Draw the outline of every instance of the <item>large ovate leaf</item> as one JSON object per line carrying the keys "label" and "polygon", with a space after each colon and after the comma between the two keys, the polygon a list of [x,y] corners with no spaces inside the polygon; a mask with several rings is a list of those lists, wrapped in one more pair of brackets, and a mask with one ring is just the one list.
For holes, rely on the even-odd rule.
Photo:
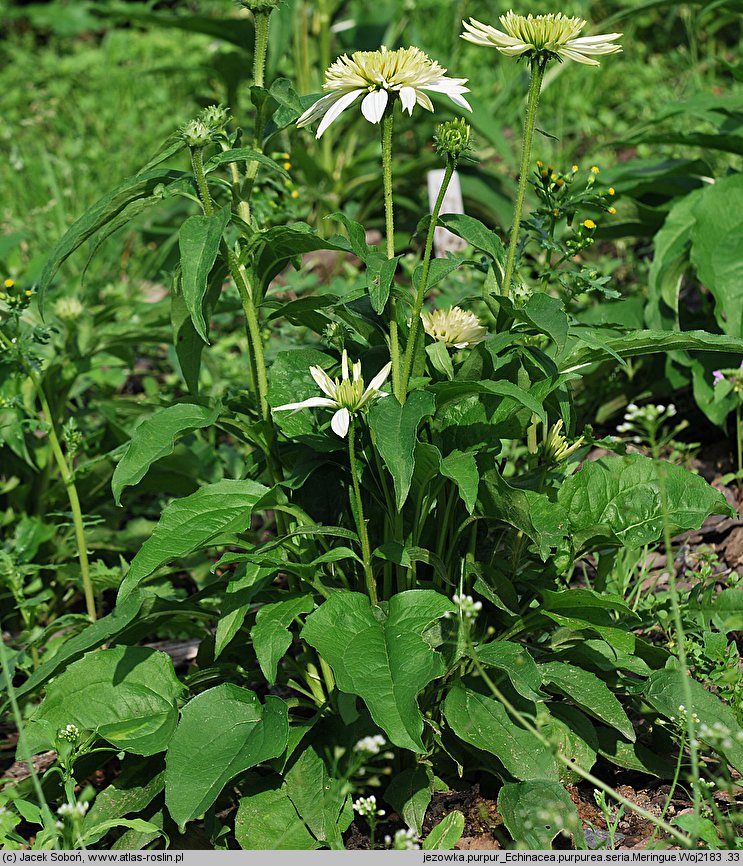
{"label": "large ovate leaf", "polygon": [[121,493],[126,487],[136,485],[145,475],[152,464],[173,452],[176,440],[185,433],[212,425],[219,414],[219,408],[212,408],[186,402],[157,410],[137,427],[128,446],[114,472],[111,484],[116,503],[120,505]]}
{"label": "large ovate leaf", "polygon": [[304,595],[299,597],[266,605],[260,608],[256,616],[256,622],[251,631],[251,637],[258,662],[269,685],[273,685],[276,679],[278,663],[290,646],[292,639],[288,627],[300,613],[309,613],[315,607],[312,595]]}
{"label": "large ovate leaf", "polygon": [[301,637],[322,655],[332,668],[339,688],[364,700],[374,721],[383,729],[394,744],[417,752],[425,752],[422,740],[423,718],[415,698],[426,685],[445,671],[443,658],[425,638],[429,627],[453,608],[449,599],[431,590],[412,590],[391,597],[386,617],[381,609],[372,607],[367,597],[356,592],[336,592],[307,618]]}
{"label": "large ovate leaf", "polygon": [[590,715],[617,729],[630,741],[634,741],[636,736],[632,725],[618,700],[605,683],[594,674],[579,667],[558,662],[550,662],[538,666],[544,683],[566,696]]}
{"label": "large ovate leaf", "polygon": [[241,798],[235,820],[235,837],[243,850],[268,850],[272,851],[285,850],[312,850],[321,847],[321,843],[316,840],[298,814],[285,788],[273,788]]}
{"label": "large ovate leaf", "polygon": [[[613,648],[621,653],[630,654],[634,652],[637,640],[631,629],[639,620],[620,597],[581,588],[573,588],[559,592],[541,590],[543,601],[539,608],[540,613],[567,629],[594,631]],[[618,620],[615,612],[619,612],[621,616]]]}
{"label": "large ovate leaf", "polygon": [[511,641],[496,640],[477,646],[477,658],[485,666],[493,667],[506,673],[512,685],[516,691],[528,700],[535,701],[544,700],[545,696],[541,691],[542,679],[539,669],[526,648],[519,644]]}
{"label": "large ovate leaf", "polygon": [[406,768],[395,776],[385,792],[385,799],[402,818],[410,829],[420,836],[422,832],[423,822],[427,810],[432,798],[434,781],[432,769],[424,764]]}
{"label": "large ovate leaf", "polygon": [[203,313],[203,303],[207,290],[209,276],[215,263],[224,231],[230,219],[231,211],[229,205],[210,215],[194,215],[187,218],[180,227],[179,237],[180,259],[182,279],[182,292],[194,327],[203,341],[208,343],[207,328]]}
{"label": "large ovate leaf", "polygon": [[374,401],[369,412],[369,424],[376,441],[376,446],[393,479],[395,490],[397,508],[401,509],[407,499],[414,471],[414,457],[418,426],[424,418],[433,414],[435,407],[434,398],[429,392],[415,391],[409,394],[405,404],[401,406],[393,395]]}
{"label": "large ovate leaf", "polygon": [[422,847],[423,850],[452,850],[461,837],[464,831],[465,823],[464,815],[456,809],[447,815],[434,827],[423,842]]}
{"label": "large ovate leaf", "polygon": [[140,583],[162,565],[207,546],[220,537],[230,533],[247,529],[250,525],[252,508],[269,489],[251,480],[224,480],[207,486],[184,498],[173,502],[164,509],[159,522],[132,562],[128,572],[119,590],[119,600],[123,601]]}
{"label": "large ovate leaf", "polygon": [[438,223],[465,240],[475,248],[487,254],[499,267],[502,272],[506,256],[504,246],[498,235],[477,219],[468,215],[451,213],[440,215]]}
{"label": "large ovate leaf", "polygon": [[175,675],[172,661],[167,654],[143,647],[121,646],[88,654],[72,664],[48,686],[44,700],[25,728],[32,753],[48,748],[47,732],[73,723],[82,731],[93,731],[116,747],[140,755],[152,755],[165,750],[175,730],[178,714],[177,699],[183,687]]}
{"label": "large ovate leaf", "polygon": [[[658,540],[663,534],[665,518],[672,535],[693,528],[699,528],[707,517],[713,514],[733,514],[732,510],[720,492],[712,488],[704,479],[677,466],[638,455],[606,457],[584,464],[583,468],[565,481],[559,491],[558,503],[564,509],[573,532],[573,543],[576,551],[591,549],[603,544],[636,548]],[[659,473],[664,477],[667,512],[664,518],[663,498]]]}
{"label": "large ovate leaf", "polygon": [[577,810],[568,793],[561,784],[548,780],[505,783],[498,796],[498,809],[510,834],[517,845],[536,850],[551,850],[553,838],[563,830],[575,836],[577,841],[583,841],[583,830]]}
{"label": "large ovate leaf", "polygon": [[166,759],[166,804],[173,819],[181,828],[189,821],[203,814],[214,802],[226,784],[239,774],[282,753],[286,747],[288,738],[288,715],[286,702],[270,694],[263,705],[253,692],[229,683],[225,683],[201,693],[183,707],[181,720],[168,748]]}
{"label": "large ovate leaf", "polygon": [[347,829],[348,823],[344,818],[344,806],[347,802],[348,796],[345,780],[332,778],[324,761],[313,747],[309,747],[299,756],[285,776],[284,788],[298,813],[312,833],[319,841],[327,842],[332,849],[340,849],[344,847],[341,833]]}
{"label": "large ovate leaf", "polygon": [[[704,729],[698,724],[696,728],[696,736],[718,752],[739,772],[743,772],[743,729],[739,724],[733,711],[720,699],[709,692],[698,682],[677,669],[665,669],[652,672],[642,696],[660,713],[669,718],[673,717],[683,727],[683,712],[694,712],[705,726],[712,730],[711,736],[706,739]],[[724,736],[720,736],[720,731],[729,732]]]}
{"label": "large ovate leaf", "polygon": [[447,723],[459,738],[472,745],[495,756],[512,776],[518,779],[560,779],[560,770],[550,750],[536,739],[533,734],[512,719],[500,701],[467,688],[460,681],[451,689],[444,703],[444,713]]}

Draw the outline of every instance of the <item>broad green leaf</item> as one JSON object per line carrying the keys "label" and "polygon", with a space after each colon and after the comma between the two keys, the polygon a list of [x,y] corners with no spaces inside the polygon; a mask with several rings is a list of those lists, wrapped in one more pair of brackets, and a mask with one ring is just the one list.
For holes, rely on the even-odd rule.
{"label": "broad green leaf", "polygon": [[678,827],[687,833],[692,834],[703,842],[713,850],[719,849],[721,845],[721,841],[720,834],[716,825],[710,819],[694,813],[688,813],[677,816],[672,820],[672,824]]}
{"label": "broad green leaf", "polygon": [[389,259],[382,255],[372,253],[369,258],[367,268],[367,281],[370,299],[372,307],[377,314],[381,314],[387,303],[394,281],[395,272],[399,261],[399,256]]}
{"label": "broad green leaf", "polygon": [[119,818],[135,812],[141,813],[164,788],[164,769],[159,761],[129,756],[122,763],[122,770],[108,786],[98,793],[92,806],[84,818],[84,828],[92,829],[100,822]]}
{"label": "broad green leaf", "polygon": [[[665,669],[652,672],[643,691],[643,698],[660,713],[669,718],[673,717],[683,726],[683,721],[679,721],[682,714],[679,708],[686,707],[687,711],[696,713],[703,723],[713,730],[716,724],[724,731],[729,731],[729,738],[711,737],[708,741],[698,725],[696,731],[697,737],[721,754],[736,770],[743,773],[743,731],[731,709],[718,698],[710,693],[698,682],[676,669]],[[683,681],[686,676],[687,683],[689,698]]]}
{"label": "broad green leaf", "polygon": [[650,749],[638,742],[630,743],[623,739],[616,730],[598,726],[596,730],[599,744],[599,752],[602,756],[615,765],[626,769],[651,775],[661,778],[667,778],[673,775],[674,768],[672,762],[664,759]]}
{"label": "broad green leaf", "polygon": [[[637,623],[638,619],[621,598],[587,589],[576,588],[558,592],[540,590],[543,601],[538,610],[541,614],[568,629],[593,631],[606,641],[609,645],[622,653],[634,653],[637,639],[631,630]],[[612,611],[621,611],[622,617],[618,622]],[[622,619],[628,623],[623,625]]]}
{"label": "broad green leaf", "polygon": [[737,337],[697,331],[671,332],[667,331],[645,330],[608,340],[602,348],[586,347],[575,350],[560,361],[561,373],[573,372],[593,364],[612,359],[617,355],[622,358],[627,358],[659,353],[663,354],[675,350],[686,350],[724,352],[743,354],[743,340]]}
{"label": "broad green leaf", "polygon": [[509,641],[496,640],[477,646],[477,657],[482,664],[505,672],[515,690],[529,701],[539,701],[544,700],[545,696],[541,691],[542,680],[539,669],[526,648],[519,644]]}
{"label": "broad green leaf", "polygon": [[422,850],[452,850],[461,837],[464,831],[465,823],[464,815],[456,809],[447,815],[437,824],[432,829],[422,844]]}
{"label": "broad green leaf", "polygon": [[157,410],[137,427],[128,446],[114,472],[111,484],[116,504],[120,505],[121,494],[125,487],[136,485],[145,475],[152,464],[173,452],[176,440],[181,436],[193,430],[211,426],[219,415],[219,408],[212,408],[188,403],[182,403]]}
{"label": "broad green leaf", "polygon": [[579,767],[589,772],[595,764],[599,746],[595,728],[586,716],[573,705],[563,702],[551,702],[546,706],[547,712],[539,712],[539,729],[561,756],[569,760],[570,767],[559,761],[560,781],[564,784],[577,783],[581,778],[571,767]]}
{"label": "broad green leaf", "polygon": [[266,605],[260,608],[256,616],[256,621],[251,631],[251,636],[255,652],[262,671],[270,686],[276,681],[278,663],[291,644],[292,636],[288,628],[299,613],[310,613],[315,605],[311,595],[304,595],[299,597]]}
{"label": "broad green leaf", "polygon": [[665,480],[668,527],[671,535],[693,528],[699,528],[707,517],[713,514],[733,514],[732,510],[720,492],[712,488],[704,479],[670,463],[660,463],[640,455],[606,457],[586,464],[562,484],[558,496],[558,503],[564,509],[573,532],[573,543],[576,551],[594,549],[599,546],[614,545],[637,548],[658,540],[663,535],[664,521],[663,500],[659,473],[663,473]]}
{"label": "broad green leaf", "polygon": [[128,572],[119,590],[119,602],[125,600],[139,584],[161,566],[173,560],[208,546],[224,535],[247,529],[250,525],[252,507],[269,489],[251,480],[224,480],[207,486],[184,498],[172,502],[164,509],[159,522],[132,562]]}
{"label": "broad green leaf", "polygon": [[472,381],[459,380],[448,383],[438,383],[431,386],[431,390],[437,397],[437,408],[441,408],[447,401],[459,399],[470,394],[480,394],[511,398],[525,407],[538,416],[546,424],[546,417],[545,410],[540,399],[527,391],[508,381]]}
{"label": "broad green leaf", "polygon": [[479,489],[477,512],[484,517],[506,523],[525,533],[538,547],[540,555],[544,561],[549,556],[551,549],[559,546],[567,532],[567,521],[562,507],[557,503],[553,502],[545,495],[529,490],[513,487],[506,482],[497,470],[491,470],[482,477]]}
{"label": "broad green leaf", "polygon": [[175,674],[172,661],[167,654],[146,648],[121,645],[113,648],[90,653],[72,664],[47,687],[45,698],[28,723],[26,731],[33,752],[47,748],[45,728],[58,729],[73,723],[81,730],[93,731],[116,747],[135,754],[149,756],[165,750],[175,729],[178,713],[177,702],[182,686]]}
{"label": "broad green leaf", "polygon": [[537,292],[530,297],[524,308],[524,313],[533,324],[543,333],[547,334],[554,341],[558,353],[562,353],[567,339],[569,326],[568,319],[563,303],[559,300],[541,292]]}
{"label": "broad green leaf", "polygon": [[253,692],[225,682],[200,694],[183,707],[181,720],[168,748],[166,759],[166,804],[173,819],[181,829],[191,820],[203,814],[215,801],[226,784],[246,770],[281,754],[286,747],[288,736],[288,716],[286,702],[270,694],[262,705]]}
{"label": "broad green leaf", "polygon": [[242,850],[290,850],[294,851],[318,849],[322,844],[316,840],[298,814],[285,789],[271,789],[241,798],[235,820],[235,836]]}
{"label": "broad green leaf", "polygon": [[515,843],[533,850],[550,850],[554,839],[562,829],[574,836],[578,842],[583,842],[583,832],[578,812],[567,791],[557,782],[545,780],[514,783],[505,783],[498,796],[498,809]]}
{"label": "broad green leaf", "polygon": [[375,722],[383,729],[394,744],[421,753],[425,751],[422,741],[423,718],[416,700],[418,694],[429,682],[445,673],[443,657],[425,640],[428,628],[454,607],[448,599],[431,590],[413,590],[395,595],[390,599],[387,617],[378,608],[373,609],[367,597],[356,592],[337,592],[308,617],[301,636],[325,658],[333,670],[339,689],[362,698]]}
{"label": "broad green leaf", "polygon": [[414,469],[414,456],[418,427],[423,419],[433,414],[435,406],[433,396],[427,392],[415,391],[410,393],[403,407],[393,395],[374,401],[369,412],[369,423],[376,445],[383,460],[393,478],[398,509],[402,509],[409,492]]}
{"label": "broad green leaf", "polygon": [[68,229],[50,255],[39,280],[40,305],[48,288],[57,271],[67,258],[88,239],[114,219],[128,206],[139,199],[151,197],[158,186],[185,176],[182,172],[158,168],[126,179],[118,186],[100,199]]}
{"label": "broad green leaf", "polygon": [[326,220],[332,221],[336,221],[342,224],[346,230],[351,248],[353,252],[362,262],[366,262],[370,252],[370,249],[366,241],[366,231],[363,225],[349,218],[341,212],[335,212],[325,217]]}
{"label": "broad green leaf", "polygon": [[216,629],[214,640],[214,658],[218,658],[243,625],[245,618],[254,598],[273,578],[279,567],[261,567],[260,565],[248,562],[245,566],[245,573],[228,584]]}
{"label": "broad green leaf", "polygon": [[198,334],[204,342],[208,342],[207,327],[203,313],[203,304],[207,289],[209,276],[215,263],[224,231],[230,219],[231,211],[228,205],[211,215],[194,215],[187,218],[181,226],[179,234],[180,261],[182,278],[181,289],[194,326]]}
{"label": "broad green leaf", "polygon": [[204,167],[206,174],[222,165],[239,162],[254,162],[279,174],[285,179],[290,179],[288,172],[277,162],[259,151],[249,147],[241,147],[221,152],[209,158]]}
{"label": "broad green leaf", "polygon": [[743,174],[737,173],[720,178],[695,201],[694,212],[696,222],[692,230],[691,259],[696,268],[700,282],[709,290],[715,299],[715,315],[719,326],[725,333],[735,337],[743,337],[743,258],[740,254],[740,241],[743,230]]}
{"label": "broad green leaf", "polygon": [[[426,292],[459,267],[463,261],[463,257],[453,255],[448,251],[445,258],[435,258],[431,260],[426,282]],[[422,263],[416,267],[412,278],[413,287],[417,292],[422,274],[423,268]]]}
{"label": "broad green leaf", "polygon": [[472,515],[476,503],[480,478],[475,456],[472,452],[463,452],[455,450],[441,460],[441,474],[450,479],[455,483],[468,512]]}
{"label": "broad green leaf", "polygon": [[620,703],[605,683],[594,674],[577,667],[559,662],[549,662],[538,666],[546,687],[550,685],[560,693],[566,696],[590,715],[617,729],[633,743],[636,737],[632,724],[623,709]]}
{"label": "broad green leaf", "polygon": [[[310,397],[323,395],[309,372],[310,366],[318,366],[326,371],[336,363],[333,358],[315,349],[307,348],[279,352],[270,370],[269,379],[268,402],[272,408],[291,403],[300,402]],[[295,412],[282,411],[273,413],[274,422],[288,438],[293,439],[302,436],[309,436],[318,432],[318,426],[315,416],[319,419],[329,418],[328,412],[323,410],[303,410]]]}
{"label": "broad green leaf", "polygon": [[83,829],[80,840],[80,844],[84,846],[93,846],[111,830],[118,828],[126,828],[139,834],[143,834],[167,837],[157,825],[139,818],[130,819],[119,818],[101,822],[88,830]]}
{"label": "broad green leaf", "polygon": [[505,260],[505,249],[498,235],[478,220],[470,216],[462,214],[445,214],[440,216],[438,222],[450,231],[462,238],[477,249],[485,253],[498,264],[502,271]]}
{"label": "broad green leaf", "polygon": [[447,696],[444,705],[444,713],[447,723],[459,738],[472,745],[495,756],[512,776],[518,779],[559,779],[560,771],[556,761],[548,748],[535,739],[533,734],[515,722],[508,714],[500,701],[466,688],[462,683],[458,681]]}
{"label": "broad green leaf", "polygon": [[284,788],[299,815],[317,839],[328,843],[332,849],[344,849],[341,833],[349,826],[342,819],[343,808],[348,796],[345,779],[335,779],[330,776],[324,761],[313,747],[308,747],[298,758],[284,777]]}
{"label": "broad green leaf", "polygon": [[454,377],[454,370],[449,351],[445,343],[437,340],[425,346],[425,351],[434,369],[446,377],[450,382]]}
{"label": "broad green leaf", "polygon": [[431,801],[433,792],[433,773],[430,767],[420,764],[414,767],[406,768],[395,776],[385,792],[385,799],[402,818],[410,829],[414,830],[417,835],[421,835],[426,811]]}

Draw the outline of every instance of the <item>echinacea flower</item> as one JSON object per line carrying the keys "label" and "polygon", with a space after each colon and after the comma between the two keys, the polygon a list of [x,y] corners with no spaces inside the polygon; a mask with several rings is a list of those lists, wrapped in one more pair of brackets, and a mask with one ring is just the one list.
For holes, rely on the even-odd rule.
{"label": "echinacea flower", "polygon": [[340,379],[331,379],[323,369],[317,366],[310,367],[309,372],[326,397],[311,397],[303,401],[275,407],[273,411],[296,411],[308,408],[322,407],[336,409],[330,425],[332,429],[339,437],[345,437],[348,432],[351,416],[359,411],[374,398],[387,396],[387,392],[380,390],[391,369],[391,362],[385,365],[366,387],[361,374],[361,362],[357,361],[352,367],[352,378],[349,374],[349,364],[347,352],[343,350],[341,363],[342,375]]}
{"label": "echinacea flower", "polygon": [[487,335],[487,329],[482,326],[477,316],[456,306],[452,306],[449,310],[436,310],[431,313],[425,312],[421,313],[421,318],[425,332],[435,340],[444,343],[449,347],[460,349],[470,347],[484,340]]}
{"label": "echinacea flower", "polygon": [[302,127],[322,118],[315,137],[320,138],[327,128],[362,95],[361,112],[370,123],[379,123],[390,101],[399,95],[403,108],[411,114],[416,104],[433,112],[433,104],[425,91],[444,93],[457,105],[471,111],[470,105],[462,95],[470,90],[465,86],[467,79],[448,78],[445,74],[446,70],[415,46],[390,51],[384,45],[379,51],[363,51],[339,57],[326,71],[324,89],[329,92],[313,104],[297,121],[297,126]]}
{"label": "echinacea flower", "polygon": [[595,56],[613,54],[622,50],[615,42],[623,34],[617,33],[584,37],[578,36],[587,22],[579,17],[568,17],[561,13],[532,16],[524,16],[510,11],[499,18],[504,31],[472,19],[463,23],[466,31],[461,38],[475,44],[492,47],[509,56],[542,57],[548,59],[570,59],[586,65],[599,66]]}

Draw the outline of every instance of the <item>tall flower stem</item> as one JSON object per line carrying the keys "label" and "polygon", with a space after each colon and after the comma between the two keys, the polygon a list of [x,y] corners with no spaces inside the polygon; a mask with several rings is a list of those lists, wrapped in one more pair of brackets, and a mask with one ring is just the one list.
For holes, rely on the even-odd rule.
{"label": "tall flower stem", "polygon": [[416,351],[416,345],[420,329],[420,317],[426,292],[436,226],[445,195],[456,167],[456,160],[450,157],[447,163],[441,186],[432,212],[426,239],[420,279],[413,307],[410,331],[406,348],[401,385],[401,392],[403,401],[406,397],[408,384]]}
{"label": "tall flower stem", "polygon": [[377,592],[371,565],[371,553],[367,527],[364,515],[363,506],[358,478],[355,445],[355,420],[351,415],[348,433],[348,445],[349,459],[355,502],[355,507],[357,527],[361,544],[363,564],[367,593],[373,606],[378,604]]}
{"label": "tall flower stem", "polygon": [[203,163],[203,152],[201,147],[190,147],[191,162],[194,175],[205,215],[210,217],[214,212],[214,208],[205,173]]}
{"label": "tall flower stem", "polygon": [[[388,108],[381,122],[383,182],[385,215],[386,254],[388,259],[392,259],[395,254],[394,237],[394,220],[392,182],[392,153],[393,105]],[[393,392],[400,403],[404,402],[404,393],[401,389],[401,378],[399,340],[396,301],[393,287],[389,300],[390,316],[389,332],[390,346],[390,357],[392,364],[392,378]]]}
{"label": "tall flower stem", "polygon": [[[253,77],[253,84],[257,87],[263,88],[265,84],[265,75],[270,19],[271,11],[255,13],[254,17],[255,27]],[[245,197],[242,204],[241,215],[248,223],[250,219],[250,207],[249,202],[260,164],[255,160],[247,162],[245,189]],[[257,150],[261,151],[261,141],[264,123],[263,109],[259,109],[256,121],[253,146]]]}
{"label": "tall flower stem", "polygon": [[[34,368],[23,359],[20,359],[34,387],[38,399],[49,426],[48,430],[49,440],[53,456],[66,490],[71,511],[87,613],[92,622],[97,619],[95,599],[91,578],[82,511],[73,473],[64,454],[57,432],[53,414],[40,380]],[[0,332],[0,339],[7,349],[14,351],[15,346]]]}
{"label": "tall flower stem", "polygon": [[533,139],[539,98],[547,60],[538,57],[531,60],[531,75],[528,93],[525,121],[522,143],[519,183],[510,240],[506,262],[502,291],[504,296],[509,297],[511,288],[519,237],[521,219],[529,171]]}

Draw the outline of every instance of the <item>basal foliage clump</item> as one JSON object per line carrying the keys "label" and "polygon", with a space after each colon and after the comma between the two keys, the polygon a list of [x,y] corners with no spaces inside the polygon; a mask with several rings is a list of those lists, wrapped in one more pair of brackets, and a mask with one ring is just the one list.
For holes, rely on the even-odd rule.
{"label": "basal foliage clump", "polygon": [[[64,795],[54,815],[40,787],[37,803],[10,806],[38,828],[36,847],[93,846],[114,829],[125,829],[128,843],[145,845],[201,819],[215,847],[231,834],[243,848],[341,848],[355,813],[374,846],[452,848],[464,829],[463,816],[455,811],[423,838],[423,819],[434,793],[482,771],[497,783],[499,810],[515,842],[546,848],[561,828],[583,845],[583,830],[565,785],[582,778],[629,808],[639,809],[591,774],[597,759],[653,775],[669,771],[658,755],[689,744],[698,787],[698,750],[704,748],[723,767],[743,771],[743,734],[733,711],[688,675],[686,660],[634,633],[641,619],[622,596],[581,582],[575,564],[592,553],[604,578],[621,552],[638,550],[731,510],[722,495],[697,476],[654,457],[626,453],[619,439],[602,440],[608,456],[580,464],[594,438],[577,429],[572,388],[596,364],[672,350],[743,352],[742,339],[698,331],[638,330],[614,336],[575,320],[570,304],[578,292],[612,293],[600,274],[575,267],[571,257],[593,243],[597,213],[613,214],[612,191],[597,188],[597,170],[560,172],[531,158],[541,84],[548,64],[617,53],[619,35],[579,37],[585,22],[560,16],[504,16],[505,32],[474,21],[464,37],[526,62],[530,72],[520,174],[509,244],[473,216],[441,213],[456,168],[475,151],[466,116],[439,124],[434,142],[445,172],[431,214],[420,213],[421,259],[408,285],[402,278],[395,232],[395,119],[401,110],[434,109],[428,93],[438,92],[466,111],[468,88],[415,47],[344,55],[329,68],[323,97],[302,98],[288,79],[265,80],[268,34],[275,3],[244,1],[256,24],[251,125],[214,105],[182,127],[140,171],[107,194],[69,229],[49,257],[37,289],[41,305],[61,264],[87,240],[99,241],[148,208],[179,199],[190,209],[178,228],[179,262],[172,276],[172,342],[187,396],[155,408],[134,431],[112,476],[112,499],[118,504],[185,435],[197,430],[228,434],[245,456],[236,472],[171,501],[127,568],[112,609],[103,611],[94,595],[70,449],[77,431],[45,427],[69,498],[89,619],[47,657],[14,663],[30,674],[10,695],[20,721],[18,701],[44,694],[21,727],[20,759],[54,748]],[[341,212],[331,216],[343,233],[327,238],[309,223],[262,224],[253,196],[260,183],[288,177],[279,155],[298,127],[318,122],[317,137],[357,108],[379,133],[385,228],[381,248],[371,244],[365,227]],[[214,313],[229,295],[238,296],[249,351],[240,358],[240,375],[218,403],[200,390],[202,357],[210,352]],[[344,293],[278,297],[274,280],[318,249],[358,258],[364,279]],[[29,379],[47,418],[32,341],[23,317],[28,301],[6,283],[0,341],[18,379]],[[95,753],[122,753],[122,784],[139,792],[130,810],[108,794],[76,791],[76,768]],[[180,677],[166,653],[138,645],[166,622],[204,623],[195,666]],[[472,274],[473,293],[458,306],[434,310],[432,288],[456,269]],[[279,322],[304,328],[308,343],[267,355],[267,333]],[[443,226],[467,242],[468,256],[432,257],[436,227]],[[189,594],[172,591],[201,550],[212,565]],[[707,830],[697,801],[697,821],[680,829],[653,818],[675,841],[690,845]],[[6,844],[22,844],[13,820],[0,817]],[[530,183],[541,203],[526,219],[521,214]],[[522,267],[530,250],[541,251],[542,271]],[[678,706],[696,706],[706,728],[687,713],[679,722]],[[182,153],[189,157],[190,172],[167,166]],[[404,825],[382,829],[393,810]]]}

